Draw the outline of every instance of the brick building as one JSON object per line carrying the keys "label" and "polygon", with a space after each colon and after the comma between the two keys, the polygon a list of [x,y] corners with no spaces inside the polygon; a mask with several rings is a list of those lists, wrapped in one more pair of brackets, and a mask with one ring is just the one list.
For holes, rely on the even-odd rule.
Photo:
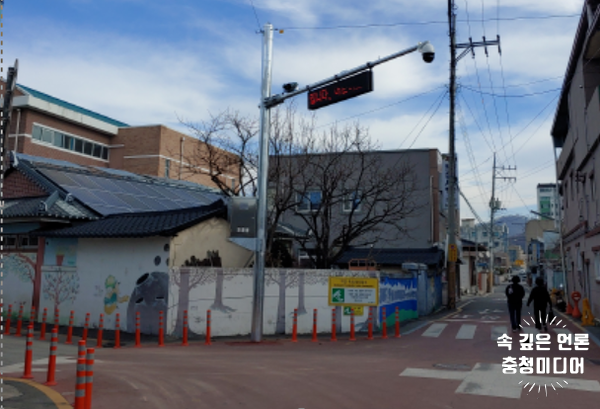
{"label": "brick building", "polygon": [[[10,125],[5,151],[13,151],[30,155],[66,161],[85,166],[97,166],[125,170],[135,173],[174,179],[180,179],[214,187],[215,183],[211,178],[207,165],[197,158],[205,157],[206,146],[197,139],[162,125],[131,126],[125,123],[70,103],[22,85],[17,85],[14,94]],[[219,177],[234,189],[239,183],[239,172],[234,164]],[[236,163],[235,156],[227,152],[219,152],[226,156],[231,157],[228,163]]]}

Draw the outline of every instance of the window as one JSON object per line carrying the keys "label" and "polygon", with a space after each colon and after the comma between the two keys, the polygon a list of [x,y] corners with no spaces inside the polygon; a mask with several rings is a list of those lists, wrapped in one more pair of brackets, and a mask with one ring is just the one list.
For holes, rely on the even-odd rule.
{"label": "window", "polygon": [[359,212],[361,208],[361,191],[356,191],[348,194],[344,195],[343,206],[343,212],[350,212],[352,211]]}
{"label": "window", "polygon": [[105,160],[108,160],[108,148],[106,147],[102,147],[102,149],[101,158]]}
{"label": "window", "polygon": [[95,157],[100,158],[101,156],[102,146],[95,144],[93,144],[93,148],[92,155]]}
{"label": "window", "polygon": [[85,141],[83,147],[83,153],[91,156],[92,152],[93,144],[90,142]]}
{"label": "window", "polygon": [[316,211],[319,209],[321,203],[322,197],[322,193],[319,191],[310,191],[303,194],[297,194],[296,197],[297,202],[296,209],[297,213],[304,213]]}
{"label": "window", "polygon": [[483,237],[487,237],[488,236],[488,232],[487,231],[483,231],[482,234]]}
{"label": "window", "polygon": [[165,159],[165,178],[169,178],[170,176],[170,159],[166,158],[168,159]]}
{"label": "window", "polygon": [[21,248],[33,247],[37,247],[38,245],[38,237],[20,236],[19,239],[19,244]]}
{"label": "window", "polygon": [[594,252],[594,261],[595,279],[598,281],[600,281],[600,252]]}
{"label": "window", "polygon": [[76,152],[83,153],[83,141],[80,139],[75,139],[75,143],[74,145],[75,149],[74,149]]}
{"label": "window", "polygon": [[41,133],[41,141],[49,143],[52,143],[54,131],[50,130],[51,129],[42,128]]}
{"label": "window", "polygon": [[85,140],[76,136],[68,135],[62,132],[43,127],[44,126],[34,125],[32,132],[32,139],[51,144],[56,147],[73,151],[90,156],[103,159],[108,161],[108,148],[100,144]]}
{"label": "window", "polygon": [[8,248],[15,248],[16,246],[17,240],[16,236],[2,236],[3,238],[3,245],[5,249]]}

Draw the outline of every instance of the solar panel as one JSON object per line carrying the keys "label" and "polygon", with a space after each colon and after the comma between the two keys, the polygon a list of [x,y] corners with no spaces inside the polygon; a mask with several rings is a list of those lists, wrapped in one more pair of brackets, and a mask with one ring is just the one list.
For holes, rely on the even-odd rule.
{"label": "solar panel", "polygon": [[133,209],[137,211],[147,211],[152,209],[142,201],[144,199],[140,200],[132,195],[128,194],[114,193],[114,196],[118,198],[129,206]]}
{"label": "solar panel", "polygon": [[78,186],[68,175],[68,174],[57,170],[49,169],[40,169],[40,172],[47,177],[60,186]]}

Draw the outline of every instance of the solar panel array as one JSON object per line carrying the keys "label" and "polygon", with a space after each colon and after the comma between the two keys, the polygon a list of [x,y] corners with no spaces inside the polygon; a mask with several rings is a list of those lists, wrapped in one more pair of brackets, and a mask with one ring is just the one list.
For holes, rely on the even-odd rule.
{"label": "solar panel array", "polygon": [[199,185],[195,188],[147,182],[138,176],[139,180],[131,177],[127,178],[68,171],[64,169],[38,168],[40,172],[78,199],[102,215],[173,210],[208,205],[218,200],[222,197]]}

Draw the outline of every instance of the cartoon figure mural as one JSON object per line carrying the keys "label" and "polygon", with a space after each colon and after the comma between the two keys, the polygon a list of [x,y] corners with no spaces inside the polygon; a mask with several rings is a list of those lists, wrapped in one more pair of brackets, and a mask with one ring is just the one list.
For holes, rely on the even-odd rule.
{"label": "cartoon figure mural", "polygon": [[130,296],[126,295],[119,298],[119,283],[113,275],[109,275],[105,281],[104,309],[104,310],[107,315],[111,315],[117,308],[119,303],[123,303],[129,301]]}
{"label": "cartoon figure mural", "polygon": [[138,280],[129,300],[127,312],[127,332],[135,332],[136,316],[136,312],[140,312],[140,316],[141,332],[148,334],[158,334],[159,312],[163,310],[163,315],[166,319],[168,304],[169,278],[169,274],[162,272],[153,272],[143,274]]}

